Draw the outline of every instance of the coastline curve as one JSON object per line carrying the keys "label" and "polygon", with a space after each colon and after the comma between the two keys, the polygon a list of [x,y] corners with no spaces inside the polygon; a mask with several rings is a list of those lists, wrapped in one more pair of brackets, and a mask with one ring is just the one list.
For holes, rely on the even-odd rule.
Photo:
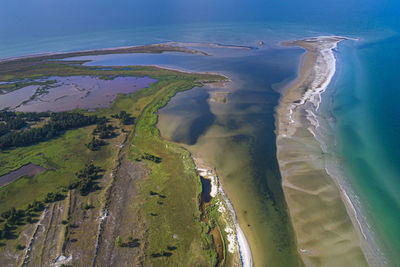
{"label": "coastline curve", "polygon": [[325,144],[319,140],[325,127],[319,116],[318,110],[321,102],[321,94],[326,90],[336,71],[336,61],[333,50],[337,48],[337,44],[347,38],[339,36],[322,36],[281,43],[286,46],[299,46],[306,50],[298,79],[283,93],[276,111],[277,151],[277,157],[282,178],[282,186],[289,210],[296,236],[299,254],[307,266],[331,266],[333,261],[335,265],[354,266],[361,266],[376,265],[360,223],[353,205],[341,184],[329,173],[327,165],[333,158]]}

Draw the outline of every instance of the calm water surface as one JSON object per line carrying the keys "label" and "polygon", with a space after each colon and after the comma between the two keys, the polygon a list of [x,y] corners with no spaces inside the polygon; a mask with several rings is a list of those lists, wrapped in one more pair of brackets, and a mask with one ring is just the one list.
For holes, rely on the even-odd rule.
{"label": "calm water surface", "polygon": [[[92,0],[84,1],[20,0],[3,0],[0,27],[0,58],[4,58],[44,52],[65,51],[176,41],[189,42],[213,42],[244,45],[255,45],[259,39],[266,43],[266,49],[250,51],[225,50],[207,58],[180,54],[121,56],[99,58],[96,64],[154,64],[201,71],[220,71],[230,75],[233,82],[227,105],[206,102],[212,90],[204,88],[179,94],[160,114],[177,127],[165,128],[163,134],[186,144],[192,150],[210,159],[225,177],[227,190],[242,200],[235,203],[243,225],[249,224],[245,233],[261,247],[268,244],[251,234],[257,232],[278,244],[286,232],[276,223],[272,230],[262,222],[281,217],[282,204],[272,207],[272,203],[282,203],[276,161],[274,156],[273,107],[277,104],[278,94],[271,89],[272,85],[294,77],[301,50],[276,50],[277,41],[326,34],[338,34],[360,38],[360,41],[340,47],[337,54],[340,66],[330,93],[331,113],[334,118],[335,143],[347,178],[362,205],[370,227],[380,239],[394,265],[399,262],[400,241],[400,179],[400,125],[399,84],[397,79],[400,75],[399,62],[400,2],[395,0],[367,0],[305,1],[285,0],[275,1],[239,0],[234,2],[206,0],[200,4],[182,0],[163,2],[152,0],[124,1]],[[191,109],[185,102],[192,97],[198,99]],[[230,158],[222,153],[223,149],[231,149]],[[25,89],[27,97],[35,89]],[[248,210],[244,207],[252,204],[255,208]]]}
{"label": "calm water surface", "polygon": [[[96,77],[84,76],[73,76],[69,77],[51,77],[44,79],[40,79],[40,82],[55,81],[53,84],[44,86],[32,85],[20,89],[0,96],[0,110],[8,107],[19,111],[28,112],[57,111],[65,111],[78,108],[87,109],[91,109],[109,107],[118,94],[128,94],[149,86],[157,80],[146,77],[117,77],[107,80]],[[42,93],[36,93],[39,89],[47,91]]]}
{"label": "calm water surface", "polygon": [[[227,88],[197,88],[177,94],[161,112],[159,126],[162,136],[183,144],[196,156],[200,157],[216,168],[223,179],[223,183],[237,211],[239,220],[252,247],[253,257],[260,265],[267,264],[293,266],[297,265],[298,259],[292,231],[286,211],[286,207],[280,185],[280,174],[275,156],[274,109],[278,102],[279,94],[275,89],[296,77],[302,49],[265,48],[249,50],[209,48],[205,50],[213,56],[190,55],[179,53],[167,53],[160,55],[111,55],[91,57],[82,57],[78,59],[93,59],[88,65],[129,65],[152,64],[196,71],[210,71],[224,73],[232,79]],[[209,101],[210,95],[215,92],[229,92],[226,103],[222,103]],[[272,253],[264,253],[267,249]]]}

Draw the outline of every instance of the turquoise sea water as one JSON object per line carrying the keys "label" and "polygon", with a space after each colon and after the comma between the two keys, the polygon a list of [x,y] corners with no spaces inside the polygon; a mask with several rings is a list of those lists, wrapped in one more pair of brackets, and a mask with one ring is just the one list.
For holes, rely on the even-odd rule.
{"label": "turquoise sea water", "polygon": [[343,167],[351,184],[370,230],[377,239],[377,243],[381,246],[391,264],[400,263],[400,237],[400,108],[398,101],[400,96],[399,85],[397,78],[400,73],[398,65],[400,58],[397,50],[400,45],[398,36],[367,43],[349,43],[341,47],[341,69],[337,79],[333,86],[333,114],[336,119],[336,139],[338,143],[338,152],[343,158]]}
{"label": "turquoise sea water", "polygon": [[176,41],[189,42],[213,42],[243,45],[255,45],[258,40],[263,40],[267,47],[275,47],[279,41],[307,36],[338,34],[359,38],[359,41],[347,41],[340,46],[336,54],[338,59],[338,71],[327,93],[335,123],[334,128],[337,152],[342,160],[344,173],[358,200],[371,230],[394,267],[400,262],[400,108],[398,102],[400,95],[398,78],[400,74],[398,49],[400,45],[400,2],[393,0],[349,0],[323,1],[311,0],[251,1],[205,0],[200,3],[181,0],[161,1],[130,1],[124,0],[114,1],[98,0],[80,1],[76,0],[62,1],[45,0],[29,1],[4,0],[1,4],[0,33],[0,58],[5,58],[37,53],[65,51]]}

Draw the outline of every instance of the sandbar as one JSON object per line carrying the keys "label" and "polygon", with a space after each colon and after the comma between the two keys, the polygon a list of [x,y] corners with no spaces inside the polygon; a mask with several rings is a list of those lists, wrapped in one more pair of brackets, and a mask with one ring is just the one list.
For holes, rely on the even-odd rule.
{"label": "sandbar", "polygon": [[283,45],[290,46],[299,46],[306,50],[301,65],[298,79],[283,91],[279,105],[276,110],[277,154],[282,180],[283,191],[287,202],[297,241],[298,251],[306,266],[362,266],[375,265],[370,253],[367,243],[358,224],[354,211],[338,181],[332,178],[327,171],[327,164],[331,159],[329,154],[318,139],[318,130],[320,126],[317,113],[321,100],[321,95],[327,88],[336,70],[336,61],[333,51],[339,43],[347,38],[337,36],[321,36],[296,41],[284,42]]}

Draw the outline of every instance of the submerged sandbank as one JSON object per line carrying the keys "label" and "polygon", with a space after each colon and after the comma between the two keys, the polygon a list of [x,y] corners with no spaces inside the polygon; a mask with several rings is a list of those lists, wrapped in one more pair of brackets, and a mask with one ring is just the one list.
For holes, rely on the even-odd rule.
{"label": "submerged sandbank", "polygon": [[[234,207],[241,228],[251,248],[252,259],[255,266],[303,266],[296,249],[295,238],[290,222],[281,186],[279,171],[276,159],[273,107],[277,104],[279,95],[271,88],[273,84],[295,77],[297,64],[292,60],[300,58],[301,49],[257,50],[249,50],[248,56],[240,57],[240,61],[234,56],[242,51],[231,49],[233,60],[226,57],[202,57],[193,59],[193,66],[197,66],[194,61],[200,60],[203,72],[209,70],[221,72],[233,81],[225,86],[203,87],[179,93],[170,101],[166,107],[160,110],[158,126],[163,137],[183,145],[196,157],[207,161],[208,165],[216,167],[221,178],[220,182]],[[220,96],[223,92],[227,101],[215,101],[214,95]],[[276,63],[286,66],[277,70]],[[191,63],[183,66],[192,68]]]}
{"label": "submerged sandbank", "polygon": [[297,239],[298,250],[305,264],[309,266],[364,266],[376,264],[371,253],[369,245],[366,241],[356,216],[354,207],[338,180],[333,179],[328,173],[328,165],[332,158],[324,144],[319,139],[321,125],[317,113],[321,100],[321,95],[326,89],[335,73],[336,61],[333,52],[339,42],[347,38],[335,36],[324,36],[282,43],[289,46],[300,46],[306,50],[297,81],[284,91],[276,112],[277,130],[277,156],[282,177],[282,185]]}

